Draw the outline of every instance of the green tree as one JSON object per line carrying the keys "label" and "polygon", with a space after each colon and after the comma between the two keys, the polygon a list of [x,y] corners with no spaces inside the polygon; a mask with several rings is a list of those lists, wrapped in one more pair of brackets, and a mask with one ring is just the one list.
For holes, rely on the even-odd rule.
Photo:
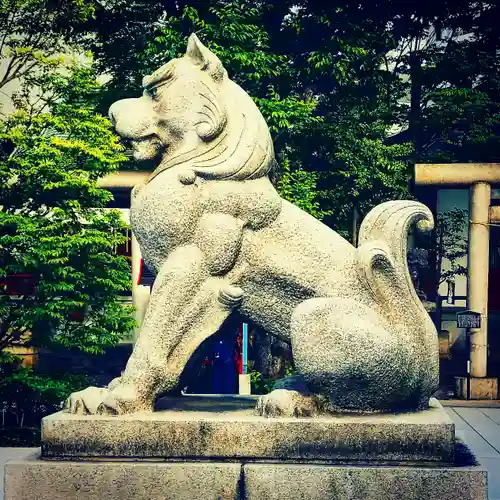
{"label": "green tree", "polygon": [[[467,267],[464,260],[468,252],[468,245],[466,233],[468,225],[468,212],[464,209],[455,208],[437,215],[434,231],[418,235],[415,249],[410,251],[409,262],[413,277],[419,291],[424,296],[438,305],[439,299],[439,289],[443,283],[447,283],[447,292],[450,297],[454,296],[456,277],[467,275]],[[427,287],[423,291],[418,285],[424,282],[424,275],[429,271],[436,279],[432,280],[432,288]]]}
{"label": "green tree", "polygon": [[400,135],[403,141],[410,139],[414,147],[414,160],[422,162],[450,162],[495,161],[498,157],[498,143],[500,139],[499,115],[500,105],[498,76],[500,41],[496,24],[500,9],[499,2],[461,0],[450,2],[395,4],[387,10],[391,21],[387,26],[387,35],[394,49],[385,56],[385,71],[399,78],[391,80],[405,95],[400,101],[399,126],[403,131]]}
{"label": "green tree", "polygon": [[[314,195],[327,224],[349,235],[353,213],[365,212],[377,202],[390,198],[407,196],[409,173],[407,162],[410,145],[385,145],[388,130],[396,119],[393,115],[396,98],[394,87],[384,80],[396,77],[380,70],[387,44],[386,20],[375,7],[361,10],[344,2],[328,4],[306,0],[272,2],[220,0],[161,2],[111,0],[96,10],[95,20],[89,21],[96,34],[88,46],[96,55],[100,69],[112,77],[101,97],[103,111],[117,98],[136,95],[140,90],[141,77],[168,60],[183,53],[188,35],[194,31],[206,45],[218,55],[232,78],[252,96],[268,122],[272,133],[279,165],[286,163],[290,172],[305,172],[293,177],[294,184],[308,175],[307,191],[297,188],[296,193],[311,192],[310,180],[318,184]],[[272,176],[277,181],[285,172]]]}
{"label": "green tree", "polygon": [[60,54],[77,48],[79,37],[74,29],[75,25],[88,20],[94,16],[96,2],[85,0],[66,0],[58,2],[43,0],[0,0],[0,56],[3,60],[2,69],[0,73],[0,89],[10,83],[34,72],[37,68],[48,64],[57,65],[60,61]]}
{"label": "green tree", "polygon": [[465,276],[467,272],[467,268],[462,259],[467,256],[468,246],[465,232],[468,226],[468,212],[464,209],[455,208],[449,211],[439,214],[437,218],[435,232],[436,269],[439,276],[437,288],[443,283],[448,283],[448,287],[454,288],[455,278],[458,276]]}
{"label": "green tree", "polygon": [[301,130],[294,148],[297,162],[307,170],[318,173],[320,202],[323,209],[331,212],[326,222],[347,237],[355,239],[358,223],[364,214],[376,204],[389,199],[408,197],[409,172],[407,159],[411,151],[411,144],[390,145],[385,142],[395,118],[399,94],[391,93],[394,86],[386,80],[395,78],[381,70],[384,55],[387,50],[387,38],[384,28],[384,19],[377,16],[377,8],[362,4],[350,5],[346,2],[323,3],[306,0],[296,3],[296,7],[284,21],[283,30],[293,55],[296,70],[295,84],[309,91],[317,102],[316,111],[322,120]]}
{"label": "green tree", "polygon": [[330,215],[330,212],[322,210],[319,202],[317,188],[317,175],[313,172],[309,172],[302,169],[290,170],[290,162],[284,157],[281,167],[281,174],[277,184],[277,190],[283,198],[295,204],[303,210],[309,213],[321,221],[325,216]]}
{"label": "green tree", "polygon": [[[0,124],[0,275],[4,288],[0,296],[0,350],[19,342],[39,346],[61,345],[93,353],[102,352],[103,348],[113,345],[135,325],[131,308],[121,305],[117,294],[130,288],[130,268],[125,258],[114,254],[113,248],[123,242],[125,225],[117,211],[102,210],[111,198],[111,193],[97,186],[98,179],[117,168],[125,158],[107,119],[95,113],[91,98],[99,89],[92,66],[80,66],[75,63],[68,66],[65,73],[50,70],[26,74],[23,88],[14,98],[16,111]],[[30,277],[27,286],[19,287],[14,296],[9,293],[9,288],[22,275]],[[35,101],[31,91],[34,87],[39,89]]]}
{"label": "green tree", "polygon": [[[172,58],[182,55],[188,35],[194,31],[223,62],[231,77],[251,95],[267,120],[273,135],[278,161],[289,170],[274,176],[276,181],[282,174],[286,179],[277,185],[280,190],[292,182],[297,186],[285,195],[308,211],[309,203],[301,203],[300,196],[307,192],[321,208],[310,211],[319,218],[332,213],[327,222],[338,229],[351,217],[354,198],[362,211],[380,199],[405,195],[407,185],[406,164],[399,159],[408,152],[404,146],[385,146],[382,140],[387,127],[364,100],[365,83],[353,93],[351,84],[357,77],[354,68],[360,57],[368,58],[366,50],[350,45],[339,36],[325,49],[321,38],[312,46],[307,42],[312,32],[326,28],[315,18],[313,24],[299,11],[293,16],[292,4],[282,3],[213,1],[209,2],[181,2],[168,8],[169,13],[153,24],[153,32],[145,22],[143,33],[152,33],[143,53],[136,56],[135,80],[131,77],[127,79],[111,64],[108,69],[113,76],[107,87],[121,86],[120,95],[131,95],[140,91],[140,77]],[[333,55],[341,46],[349,55],[336,61]],[[373,95],[370,106],[378,102],[377,95]],[[317,181],[323,186],[320,194],[315,186]],[[122,35],[115,31],[117,45]],[[105,94],[104,103],[109,106],[109,98]],[[327,63],[321,63],[322,53]]]}
{"label": "green tree", "polygon": [[301,0],[274,2],[214,0],[139,1],[110,0],[96,9],[95,18],[82,23],[96,31],[88,46],[97,54],[99,68],[112,76],[101,101],[103,111],[117,97],[138,95],[141,76],[165,61],[182,53],[187,35],[193,31],[222,59],[232,77],[252,95],[270,124],[279,162],[287,161],[290,172],[305,171],[317,179],[316,198],[328,224],[349,237],[353,226],[373,205],[390,198],[407,197],[413,161],[494,161],[498,153],[499,123],[498,61],[499,37],[495,24],[500,7],[493,2],[464,0],[428,3],[405,3],[382,0],[355,3],[343,1]]}

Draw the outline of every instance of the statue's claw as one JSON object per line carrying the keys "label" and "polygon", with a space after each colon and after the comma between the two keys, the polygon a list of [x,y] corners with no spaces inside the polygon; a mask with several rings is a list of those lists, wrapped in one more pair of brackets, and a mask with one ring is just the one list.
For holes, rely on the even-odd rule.
{"label": "statue's claw", "polygon": [[277,389],[270,393],[259,398],[256,408],[258,414],[265,417],[312,417],[317,416],[320,410],[319,405],[315,397],[311,395],[303,394],[295,390]]}
{"label": "statue's claw", "polygon": [[110,392],[99,405],[97,408],[96,413],[98,415],[119,415],[119,405],[115,398],[112,397]]}
{"label": "statue's claw", "polygon": [[66,400],[64,408],[69,413],[77,415],[89,415],[96,414],[98,408],[108,391],[108,388],[88,387],[88,388],[71,394]]}
{"label": "statue's claw", "polygon": [[140,399],[134,386],[122,384],[115,378],[107,388],[90,387],[82,391],[77,392],[70,395],[65,404],[65,410],[72,414],[81,415],[119,415],[137,412],[143,410],[152,410],[152,405],[150,402]]}

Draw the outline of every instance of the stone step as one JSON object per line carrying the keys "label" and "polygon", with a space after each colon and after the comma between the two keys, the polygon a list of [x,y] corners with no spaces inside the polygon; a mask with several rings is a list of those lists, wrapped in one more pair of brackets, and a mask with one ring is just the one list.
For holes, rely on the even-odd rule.
{"label": "stone step", "polygon": [[19,460],[9,461],[5,467],[5,500],[121,500],[125,499],[144,500],[290,500],[306,499],[311,500],[487,500],[487,472],[479,466],[445,466],[438,464],[432,467],[404,466],[361,466],[261,463],[197,462],[103,461],[54,461],[42,460],[35,454]]}
{"label": "stone step", "polygon": [[455,426],[438,402],[432,399],[430,409],[419,413],[364,415],[340,415],[311,418],[264,418],[254,414],[255,401],[250,398],[209,398],[184,396],[164,403],[163,410],[120,417],[98,416],[78,416],[60,412],[42,419],[42,459],[73,458],[134,458],[187,459],[202,458],[232,460],[304,460],[337,461],[341,460],[413,462],[417,461],[454,462]]}

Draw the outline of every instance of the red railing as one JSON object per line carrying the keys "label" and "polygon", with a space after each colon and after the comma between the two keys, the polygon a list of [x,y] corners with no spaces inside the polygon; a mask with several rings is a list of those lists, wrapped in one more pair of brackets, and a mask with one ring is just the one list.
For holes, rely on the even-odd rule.
{"label": "red railing", "polygon": [[13,274],[15,275],[10,275],[4,278],[0,278],[0,291],[9,295],[17,296],[26,295],[33,295],[35,292],[37,282],[37,278],[30,274]]}

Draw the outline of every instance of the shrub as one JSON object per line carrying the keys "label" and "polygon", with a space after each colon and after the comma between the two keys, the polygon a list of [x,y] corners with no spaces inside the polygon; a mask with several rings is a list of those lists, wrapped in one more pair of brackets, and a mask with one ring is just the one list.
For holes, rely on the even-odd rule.
{"label": "shrub", "polygon": [[0,446],[38,446],[40,441],[40,423],[42,418],[62,409],[63,403],[70,393],[83,389],[89,385],[89,378],[84,375],[66,374],[55,377],[37,373],[32,369],[21,366],[19,358],[3,353],[0,359]]}

